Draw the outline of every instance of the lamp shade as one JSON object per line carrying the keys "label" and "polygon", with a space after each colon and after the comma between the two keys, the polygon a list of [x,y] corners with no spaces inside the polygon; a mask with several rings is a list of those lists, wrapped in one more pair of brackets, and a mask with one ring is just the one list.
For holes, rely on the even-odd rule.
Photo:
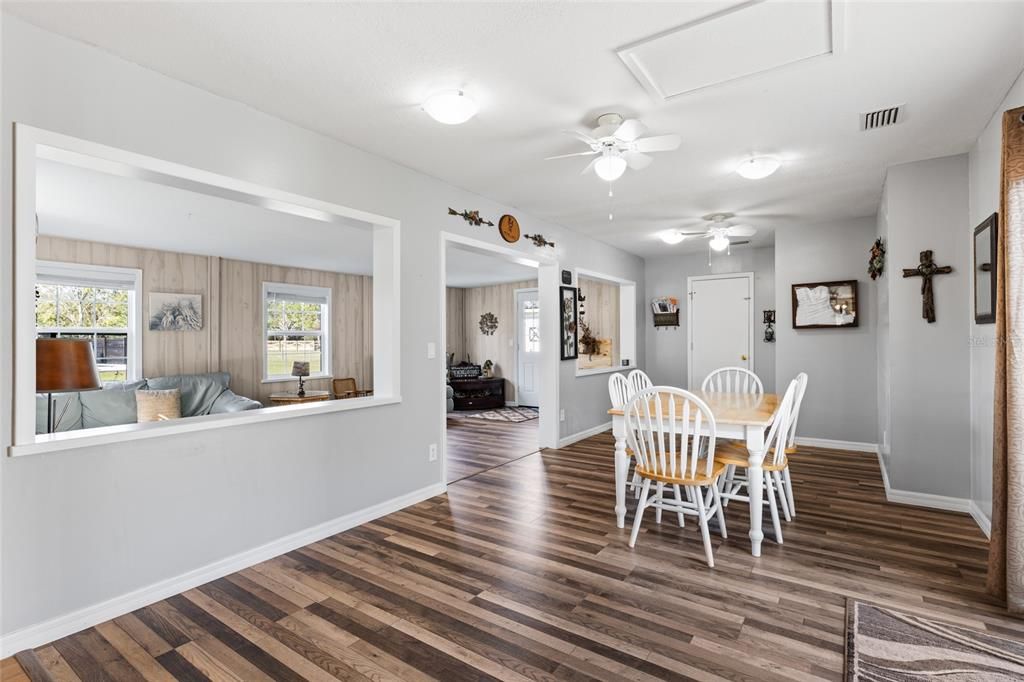
{"label": "lamp shade", "polygon": [[305,377],[310,375],[310,363],[307,361],[294,361],[293,363],[291,375],[297,377]]}
{"label": "lamp shade", "polygon": [[38,338],[36,342],[36,391],[40,393],[54,393],[90,390],[102,388],[97,370],[93,348],[90,340],[78,339],[48,339]]}

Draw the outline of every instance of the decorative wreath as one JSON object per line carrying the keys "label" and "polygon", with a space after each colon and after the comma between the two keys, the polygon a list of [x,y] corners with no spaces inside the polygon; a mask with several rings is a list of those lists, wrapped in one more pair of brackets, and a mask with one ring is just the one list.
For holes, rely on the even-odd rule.
{"label": "decorative wreath", "polygon": [[493,335],[497,329],[498,325],[498,319],[492,312],[488,312],[481,315],[479,323],[479,327],[482,334],[487,335]]}
{"label": "decorative wreath", "polygon": [[884,272],[885,248],[881,238],[878,237],[871,248],[869,257],[868,272],[872,280],[876,279]]}

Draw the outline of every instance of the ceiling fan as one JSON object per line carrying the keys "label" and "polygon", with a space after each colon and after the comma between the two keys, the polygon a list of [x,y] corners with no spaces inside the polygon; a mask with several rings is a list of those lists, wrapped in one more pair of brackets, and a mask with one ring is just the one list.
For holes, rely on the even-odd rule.
{"label": "ceiling fan", "polygon": [[591,147],[589,151],[566,154],[549,157],[546,160],[580,156],[596,156],[580,173],[585,174],[592,169],[603,180],[611,182],[621,177],[627,168],[639,170],[647,167],[653,160],[649,153],[674,150],[678,148],[681,140],[679,135],[672,134],[649,137],[640,137],[648,130],[643,123],[636,119],[625,119],[620,114],[610,113],[599,116],[597,120],[598,126],[588,134],[569,130],[563,131]]}
{"label": "ceiling fan", "polygon": [[685,232],[677,230],[666,232],[661,235],[662,240],[669,244],[676,244],[688,238],[698,238],[709,239],[709,246],[712,250],[721,252],[731,247],[749,243],[749,239],[736,242],[736,238],[750,237],[756,234],[756,229],[748,225],[730,223],[729,220],[735,216],[731,213],[724,212],[708,214],[701,218],[706,222],[706,229],[698,232]]}

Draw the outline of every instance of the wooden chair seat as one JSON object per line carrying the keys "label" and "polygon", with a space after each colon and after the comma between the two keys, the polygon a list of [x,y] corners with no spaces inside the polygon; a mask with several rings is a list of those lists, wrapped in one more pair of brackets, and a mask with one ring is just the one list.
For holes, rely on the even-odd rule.
{"label": "wooden chair seat", "polygon": [[[744,468],[748,467],[749,461],[748,451],[744,446],[729,444],[728,446],[716,449],[715,461],[726,464]],[[788,458],[783,457],[780,463],[774,463],[771,461],[766,461],[761,468],[765,471],[783,471],[788,465]],[[770,460],[774,450],[771,450],[765,460]]]}
{"label": "wooden chair seat", "polygon": [[660,474],[653,473],[638,465],[636,470],[641,477],[648,478],[657,482],[667,483],[672,485],[689,486],[706,486],[715,483],[719,477],[724,471],[726,466],[726,462],[719,462],[716,456],[710,476],[690,478],[676,477]]}

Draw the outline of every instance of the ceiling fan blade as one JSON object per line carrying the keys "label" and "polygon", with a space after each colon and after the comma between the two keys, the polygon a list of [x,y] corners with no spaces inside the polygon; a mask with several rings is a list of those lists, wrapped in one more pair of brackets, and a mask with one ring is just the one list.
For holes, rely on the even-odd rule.
{"label": "ceiling fan blade", "polygon": [[643,123],[636,119],[627,119],[617,128],[613,134],[614,137],[625,142],[633,142],[643,134],[647,129]]}
{"label": "ceiling fan blade", "polygon": [[592,137],[586,134],[573,130],[563,130],[562,133],[572,136],[590,146],[598,145],[599,143]]}
{"label": "ceiling fan blade", "polygon": [[640,152],[648,152],[671,151],[676,149],[680,146],[681,140],[680,136],[675,134],[664,135],[638,139],[633,144],[633,150]]}
{"label": "ceiling fan blade", "polygon": [[592,159],[590,163],[582,170],[580,174],[584,175],[591,171],[596,163],[600,157]]}
{"label": "ceiling fan blade", "polygon": [[653,159],[648,155],[633,151],[625,151],[622,155],[627,162],[629,168],[635,170],[641,170],[649,166]]}
{"label": "ceiling fan blade", "polygon": [[754,235],[757,231],[756,229],[748,225],[734,225],[727,228],[726,232],[727,236],[734,237],[749,237]]}
{"label": "ceiling fan blade", "polygon": [[748,240],[745,240],[741,241],[732,241],[730,242],[730,246],[736,246],[749,244],[751,242]]}
{"label": "ceiling fan blade", "polygon": [[581,156],[585,156],[598,154],[599,152],[590,150],[592,151],[572,153],[547,157],[543,160],[549,160],[572,157]]}
{"label": "ceiling fan blade", "polygon": [[678,232],[685,236],[702,236],[700,237],[710,236],[710,233],[706,232]]}

